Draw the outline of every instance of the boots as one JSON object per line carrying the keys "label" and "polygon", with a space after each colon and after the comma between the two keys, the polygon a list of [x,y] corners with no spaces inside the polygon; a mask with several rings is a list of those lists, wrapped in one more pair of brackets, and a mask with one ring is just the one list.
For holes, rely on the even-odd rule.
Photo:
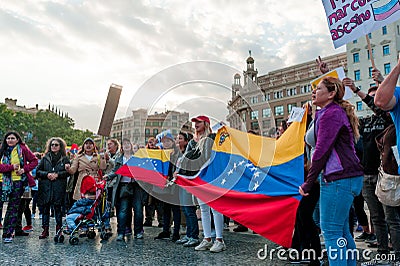
{"label": "boots", "polygon": [[49,226],[43,226],[42,229],[43,227],[43,231],[39,237],[39,239],[44,239],[48,237],[49,235]]}

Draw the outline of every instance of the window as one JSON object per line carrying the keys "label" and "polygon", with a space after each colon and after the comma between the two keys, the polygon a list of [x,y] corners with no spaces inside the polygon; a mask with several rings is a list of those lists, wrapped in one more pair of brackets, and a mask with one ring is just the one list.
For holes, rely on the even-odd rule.
{"label": "window", "polygon": [[360,71],[361,70],[355,70],[354,73],[354,80],[357,81],[361,80]]}
{"label": "window", "polygon": [[172,120],[177,120],[177,115],[172,115]]}
{"label": "window", "polygon": [[172,127],[177,127],[177,122],[172,122]]}
{"label": "window", "polygon": [[251,122],[251,129],[256,130],[260,129],[259,128],[259,126],[258,122]]}
{"label": "window", "polygon": [[296,107],[298,105],[295,103],[290,103],[292,104],[288,104],[287,107],[288,113],[290,113],[293,107]]}
{"label": "window", "polygon": [[253,120],[257,120],[258,118],[258,110],[254,110],[256,111],[252,111],[251,114],[251,119]]}
{"label": "window", "polygon": [[275,112],[275,115],[283,115],[284,113],[284,109],[282,105],[280,106],[275,106],[275,110],[274,108]]}
{"label": "window", "polygon": [[173,137],[174,136],[177,135],[177,130],[173,129],[172,132]]}
{"label": "window", "polygon": [[358,111],[362,111],[363,107],[362,109],[362,101],[357,101],[356,104],[356,110]]}
{"label": "window", "polygon": [[390,63],[386,63],[385,65],[384,63],[384,74],[386,75],[390,73],[391,69]]}
{"label": "window", "polygon": [[374,68],[370,67],[369,68],[369,78],[372,78],[372,69]]}
{"label": "window", "polygon": [[293,96],[297,94],[297,92],[296,88],[290,88],[292,89],[287,89],[286,91],[286,95],[289,96]]}
{"label": "window", "polygon": [[150,135],[150,129],[146,128],[145,131],[145,135]]}
{"label": "window", "polygon": [[389,45],[384,45],[383,48],[383,55],[389,55],[390,53],[390,49]]}
{"label": "window", "polygon": [[386,35],[387,33],[387,28],[388,27],[384,26],[382,28],[382,35]]}
{"label": "window", "polygon": [[[370,59],[370,54],[368,49],[367,52],[367,58]],[[374,49],[372,49],[372,55],[374,55]]]}
{"label": "window", "polygon": [[269,101],[270,99],[270,95],[271,94],[267,93],[263,96],[263,101]]}
{"label": "window", "polygon": [[301,92],[302,94],[305,93],[311,92],[311,84],[306,84],[308,85],[301,86]]}
{"label": "window", "polygon": [[154,136],[158,134],[158,129],[153,129],[153,134]]}
{"label": "window", "polygon": [[271,123],[270,122],[269,120],[265,120],[261,123],[263,124],[263,128],[269,128]]}
{"label": "window", "polygon": [[283,97],[283,92],[281,91],[277,91],[275,92],[274,93],[274,99],[284,98]]}
{"label": "window", "polygon": [[262,117],[264,118],[272,116],[271,115],[271,109],[269,108],[265,109],[263,109],[262,112]]}
{"label": "window", "polygon": [[353,61],[354,63],[358,63],[359,61],[359,53],[354,53],[353,56]]}
{"label": "window", "polygon": [[252,97],[251,97],[250,101],[253,105],[254,104],[258,103],[258,97],[256,96]]}
{"label": "window", "polygon": [[151,122],[147,121],[146,122],[146,126],[151,126]]}

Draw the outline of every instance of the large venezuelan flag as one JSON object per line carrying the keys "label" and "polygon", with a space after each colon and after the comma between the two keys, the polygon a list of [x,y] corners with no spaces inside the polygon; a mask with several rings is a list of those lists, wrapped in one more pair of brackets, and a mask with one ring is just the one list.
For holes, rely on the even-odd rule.
{"label": "large venezuelan flag", "polygon": [[175,182],[218,211],[260,234],[270,240],[285,247],[290,247],[294,228],[297,208],[301,197],[298,192],[299,187],[304,181],[304,137],[306,126],[306,117],[305,114],[301,122],[294,122],[278,140],[248,134],[226,127],[221,128],[217,134],[213,149],[210,163],[193,179],[179,177]]}
{"label": "large venezuelan flag", "polygon": [[[290,247],[293,233],[297,209],[301,197],[298,192],[298,187],[304,182],[304,136],[306,128],[306,115],[304,115],[301,122],[294,122],[278,140],[249,134],[226,127],[222,127],[218,132],[214,144],[210,160],[195,177],[178,176],[176,183],[218,211],[260,234],[270,240],[285,247]],[[133,176],[137,179],[162,187],[166,184],[165,180],[168,169],[168,155],[161,150],[142,150],[116,173],[128,176]]]}

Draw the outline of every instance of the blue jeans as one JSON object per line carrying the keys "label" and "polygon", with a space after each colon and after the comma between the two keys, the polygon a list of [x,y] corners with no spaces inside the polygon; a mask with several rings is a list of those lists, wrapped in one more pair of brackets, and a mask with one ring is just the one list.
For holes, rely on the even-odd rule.
{"label": "blue jeans", "polygon": [[194,204],[193,200],[192,199],[192,194],[188,193],[186,190],[182,189],[178,191],[180,191],[180,200],[182,207],[186,220],[186,233],[187,237],[197,239],[199,238],[199,228],[198,221],[196,213],[197,208]]}
{"label": "blue jeans", "polygon": [[349,225],[349,212],[355,196],[360,194],[363,184],[363,176],[359,176],[355,177],[343,179],[330,182],[321,181],[320,200],[320,219],[321,227],[325,242],[330,266],[342,266],[347,265],[356,266],[356,253],[351,253],[357,249],[354,240],[350,232]]}
{"label": "blue jeans", "polygon": [[[116,197],[118,197],[116,202],[117,220],[117,233],[124,235],[126,227],[131,228],[131,225],[127,223],[129,219],[127,218],[131,215],[133,207],[134,212],[134,234],[136,235],[143,232],[143,221],[144,217],[143,213],[144,201],[144,194],[145,196],[144,190],[140,187],[138,183],[135,182],[131,183],[121,183],[119,184]],[[133,194],[123,197],[119,197],[119,191],[121,186],[133,186]]]}
{"label": "blue jeans", "polygon": [[66,216],[66,221],[68,228],[68,229],[73,230],[77,227],[76,226],[75,220],[82,214],[78,213],[71,213]]}

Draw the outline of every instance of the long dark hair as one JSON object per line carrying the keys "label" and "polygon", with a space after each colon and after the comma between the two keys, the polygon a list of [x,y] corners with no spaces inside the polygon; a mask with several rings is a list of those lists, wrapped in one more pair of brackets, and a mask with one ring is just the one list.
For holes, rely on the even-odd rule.
{"label": "long dark hair", "polygon": [[24,144],[24,143],[20,135],[20,134],[15,131],[10,131],[5,134],[0,150],[0,157],[2,157],[8,148],[9,147],[6,140],[8,136],[13,135],[17,138],[18,141],[17,144]]}
{"label": "long dark hair", "polygon": [[179,135],[181,135],[187,143],[185,146],[185,150],[187,146],[189,141],[193,138],[193,135],[190,133],[182,131],[181,132],[180,130]]}
{"label": "long dark hair", "polygon": [[66,144],[64,140],[62,138],[58,137],[52,137],[47,141],[46,146],[45,154],[51,152],[51,145],[53,141],[57,142],[60,146],[60,152],[62,156],[66,156]]}

